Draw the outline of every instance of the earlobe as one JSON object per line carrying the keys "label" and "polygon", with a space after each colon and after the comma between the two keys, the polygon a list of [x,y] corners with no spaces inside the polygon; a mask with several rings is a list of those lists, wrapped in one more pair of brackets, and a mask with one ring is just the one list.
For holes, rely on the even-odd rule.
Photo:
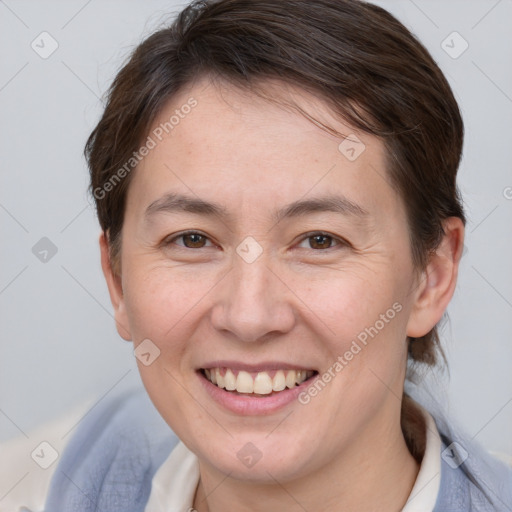
{"label": "earlobe", "polygon": [[418,338],[427,334],[441,319],[453,295],[456,285],[459,265],[462,254],[464,238],[464,225],[461,219],[454,217],[450,217],[443,222],[444,236],[439,246],[431,256],[428,265],[422,274],[421,279],[416,291],[416,296],[407,327],[407,336]]}
{"label": "earlobe", "polygon": [[117,330],[120,336],[127,341],[131,341],[131,335],[127,325],[129,325],[125,307],[124,296],[122,286],[121,277],[114,274],[111,263],[108,242],[105,233],[102,231],[99,237],[99,241],[101,256],[101,264],[103,272],[107,285],[112,305],[114,309],[114,315]]}

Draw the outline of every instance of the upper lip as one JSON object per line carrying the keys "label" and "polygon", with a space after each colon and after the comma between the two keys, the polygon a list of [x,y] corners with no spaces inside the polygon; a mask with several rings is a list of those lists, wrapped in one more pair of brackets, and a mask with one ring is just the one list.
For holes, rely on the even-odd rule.
{"label": "upper lip", "polygon": [[299,364],[295,364],[287,362],[266,361],[259,363],[248,364],[243,362],[227,360],[218,360],[216,361],[206,362],[197,369],[226,368],[233,370],[251,372],[255,372],[277,370],[302,370],[317,371],[313,368]]}

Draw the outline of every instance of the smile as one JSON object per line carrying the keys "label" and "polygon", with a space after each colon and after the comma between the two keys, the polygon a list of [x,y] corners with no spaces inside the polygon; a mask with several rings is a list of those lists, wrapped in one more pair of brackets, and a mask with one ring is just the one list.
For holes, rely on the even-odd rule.
{"label": "smile", "polygon": [[201,369],[204,377],[217,387],[235,394],[269,396],[300,385],[317,374],[315,370],[295,369],[282,369],[265,371],[251,372],[226,368],[215,368]]}

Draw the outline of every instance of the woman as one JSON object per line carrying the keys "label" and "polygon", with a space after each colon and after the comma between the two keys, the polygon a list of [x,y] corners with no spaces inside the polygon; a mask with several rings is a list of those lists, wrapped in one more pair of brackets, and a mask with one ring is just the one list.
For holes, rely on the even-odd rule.
{"label": "woman", "polygon": [[95,409],[80,426],[63,455],[51,484],[46,512],[70,510],[184,510],[432,511],[512,510],[512,471],[456,435],[440,415],[433,416],[403,393],[407,372],[419,365],[434,365],[440,352],[436,327],[453,295],[463,246],[465,218],[455,183],[463,142],[463,123],[449,84],[426,50],[395,18],[379,7],[353,0],[220,1],[194,3],[183,11],[173,25],[152,35],[138,47],[113,83],[103,116],[88,140],[86,151],[102,234],[100,240],[102,264],[120,336],[133,342],[147,396],[122,396]]}

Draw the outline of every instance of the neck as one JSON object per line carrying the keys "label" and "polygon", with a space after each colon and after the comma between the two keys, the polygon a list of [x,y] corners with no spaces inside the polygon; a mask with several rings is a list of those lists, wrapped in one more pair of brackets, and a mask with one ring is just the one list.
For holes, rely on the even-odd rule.
{"label": "neck", "polygon": [[200,480],[194,501],[194,509],[198,512],[219,512],[227,510],[236,510],[240,512],[261,512],[271,510],[286,510],[292,512],[332,512],[342,510],[346,512],[368,512],[377,510],[381,512],[401,510],[407,501],[419,471],[419,464],[408,450],[399,422],[391,426],[384,423],[381,429],[368,428],[341,453],[318,471],[301,478],[282,484],[274,480],[264,484],[238,480],[217,472],[213,468],[200,463]]}

